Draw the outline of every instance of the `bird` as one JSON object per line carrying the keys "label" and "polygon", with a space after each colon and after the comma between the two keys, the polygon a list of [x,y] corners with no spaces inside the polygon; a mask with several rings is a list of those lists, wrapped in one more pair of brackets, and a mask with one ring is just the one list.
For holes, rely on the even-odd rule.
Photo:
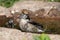
{"label": "bird", "polygon": [[21,31],[26,32],[45,32],[40,28],[42,27],[44,27],[34,22],[30,22],[30,18],[27,17],[29,16],[25,14],[21,14],[20,17],[19,26],[21,30]]}

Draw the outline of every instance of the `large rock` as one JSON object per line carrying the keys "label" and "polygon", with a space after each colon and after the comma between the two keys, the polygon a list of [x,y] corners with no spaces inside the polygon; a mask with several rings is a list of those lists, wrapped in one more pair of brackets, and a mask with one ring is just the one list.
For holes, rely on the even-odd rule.
{"label": "large rock", "polygon": [[[58,2],[46,2],[34,1],[24,1],[20,2],[20,1],[16,3],[11,7],[9,8],[1,7],[0,5],[0,15],[6,15],[7,17],[11,16],[11,11],[15,11],[16,13],[16,11],[21,12],[22,9],[26,9],[31,11],[34,12],[35,15],[36,13],[39,14],[40,17],[41,15],[40,16],[41,11],[40,13],[41,10],[39,9],[45,9],[41,12],[45,13],[42,15],[46,16],[49,12],[53,6],[55,10],[56,9],[58,10],[55,12],[59,14],[60,12],[60,3]],[[53,14],[55,13],[54,11]],[[55,15],[57,15],[56,13]],[[48,16],[49,16],[50,15],[48,15]]]}
{"label": "large rock", "polygon": [[[33,1],[24,1],[20,2],[20,1],[16,3],[11,7],[9,8],[0,7],[0,12],[1,14],[0,15],[6,15],[8,17],[12,16],[11,15],[11,11],[17,11],[21,12],[22,9],[27,9],[29,12],[30,19],[35,22],[42,24],[44,27],[45,29],[47,26],[47,31],[51,32],[52,31],[55,33],[60,33],[60,3],[58,2],[47,2]],[[14,21],[14,22],[18,24],[17,21],[19,22],[19,17],[18,19],[19,13],[18,15],[17,13],[13,15]],[[5,17],[4,20],[2,17],[1,21],[2,22],[2,20],[5,21]],[[3,23],[1,23],[2,24],[3,26]],[[52,10],[52,8],[53,8],[53,9]],[[42,9],[43,9],[43,10],[42,11]],[[45,17],[46,17],[46,18],[45,19]],[[57,29],[58,29],[58,30],[57,31]]]}
{"label": "large rock", "polygon": [[26,9],[33,11],[39,10],[39,9],[43,8],[47,11],[53,6],[54,6],[59,9],[60,7],[59,8],[60,4],[60,3],[56,2],[46,2],[34,1],[26,1],[20,2],[20,1],[16,3],[9,9],[13,10],[17,10]]}
{"label": "large rock", "polygon": [[11,16],[10,10],[7,8],[0,6],[0,15],[3,15],[1,16],[6,15],[6,17],[7,17]]}
{"label": "large rock", "polygon": [[[40,34],[31,33],[21,32],[20,30],[7,28],[1,28],[0,26],[0,40],[34,40],[33,37],[33,36],[40,35]],[[60,35],[58,35],[48,34],[48,35],[51,39],[52,40],[60,40]]]}

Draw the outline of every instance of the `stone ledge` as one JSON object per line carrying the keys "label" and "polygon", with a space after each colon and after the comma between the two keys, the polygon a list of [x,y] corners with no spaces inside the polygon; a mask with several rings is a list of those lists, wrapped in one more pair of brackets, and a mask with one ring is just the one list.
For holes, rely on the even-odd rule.
{"label": "stone ledge", "polygon": [[[0,27],[0,40],[34,40],[33,37],[33,35],[41,35],[39,34],[31,33],[21,32],[21,31],[16,29],[4,28]],[[50,36],[51,40],[60,40],[60,35],[55,34],[57,35],[53,34],[47,34]]]}

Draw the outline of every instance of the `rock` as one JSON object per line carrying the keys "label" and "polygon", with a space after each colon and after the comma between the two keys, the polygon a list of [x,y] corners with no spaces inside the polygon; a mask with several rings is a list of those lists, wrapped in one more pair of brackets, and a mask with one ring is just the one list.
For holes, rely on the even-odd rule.
{"label": "rock", "polygon": [[[2,7],[0,6],[0,12],[1,14],[0,15],[6,15],[7,17],[13,16],[11,15],[11,12],[21,12],[22,9],[27,9],[27,10],[31,10],[32,12],[34,12],[35,15],[35,12],[40,15],[39,16],[42,16],[42,13],[44,13],[43,15],[47,14],[50,11],[51,8],[53,8],[54,5],[54,9],[57,9],[58,11],[56,11],[59,14],[60,13],[60,3],[58,2],[23,1],[23,2],[21,2],[20,1],[14,4],[13,6],[9,8]],[[45,9],[41,12],[41,9]],[[41,13],[41,15],[40,14]],[[17,7],[16,6],[17,6]],[[40,11],[40,12],[39,11]],[[59,12],[58,11],[59,11]]]}
{"label": "rock", "polygon": [[11,17],[11,14],[9,9],[4,7],[0,6],[0,15],[3,15],[1,16],[5,15],[7,17]]}
{"label": "rock", "polygon": [[[27,9],[29,11],[29,15],[31,20],[38,23],[41,24],[44,26],[44,29],[48,25],[49,28],[48,29],[49,30],[50,27],[52,28],[52,26],[51,25],[53,25],[53,27],[54,29],[53,32],[55,32],[56,33],[56,31],[58,29],[58,31],[57,32],[59,33],[59,29],[60,29],[60,3],[58,2],[23,1],[23,2],[20,2],[20,1],[14,4],[13,6],[9,8],[2,7],[0,6],[0,17],[1,15],[5,15],[8,19],[9,17],[13,17],[14,20],[14,22],[16,25],[19,25],[19,19],[18,17],[22,10],[22,9]],[[5,20],[6,18],[3,19],[3,18],[1,18],[1,25],[0,26],[3,25],[6,21]],[[19,13],[13,13],[13,15],[11,14],[11,11],[14,11]],[[54,9],[52,10],[53,7]],[[2,20],[4,20],[2,21]],[[57,28],[56,28],[57,27]],[[59,29],[58,28],[59,28]],[[51,29],[50,30],[51,30]]]}
{"label": "rock", "polygon": [[[48,8],[49,10],[51,6],[56,6],[54,7],[59,8],[60,4],[60,3],[56,2],[47,2],[35,1],[26,1],[20,2],[20,1],[16,3],[9,9],[14,10],[18,10],[25,9],[33,11],[40,10],[38,9],[44,8],[47,12],[48,10]],[[16,6],[17,6],[17,7],[16,8]]]}
{"label": "rock", "polygon": [[[33,37],[34,36],[38,35],[39,37],[40,34],[31,33],[21,32],[21,31],[16,29],[4,28],[0,27],[0,40],[34,40]],[[51,39],[52,40],[60,40],[60,35],[58,35],[48,34],[48,35]]]}

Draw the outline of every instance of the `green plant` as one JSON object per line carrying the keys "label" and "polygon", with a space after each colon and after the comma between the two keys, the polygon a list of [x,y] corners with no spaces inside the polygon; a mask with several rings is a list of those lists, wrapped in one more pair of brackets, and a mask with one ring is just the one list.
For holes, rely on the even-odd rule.
{"label": "green plant", "polygon": [[34,40],[50,40],[50,37],[46,34],[42,34],[38,36],[34,36]]}
{"label": "green plant", "polygon": [[0,0],[0,5],[8,8],[9,7],[11,6],[16,2],[20,0]]}

